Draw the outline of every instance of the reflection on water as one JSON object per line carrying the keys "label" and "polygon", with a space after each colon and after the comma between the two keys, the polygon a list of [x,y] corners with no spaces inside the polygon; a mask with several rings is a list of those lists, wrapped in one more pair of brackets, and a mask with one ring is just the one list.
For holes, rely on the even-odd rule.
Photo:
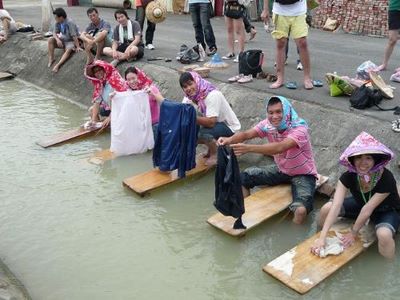
{"label": "reflection on water", "polygon": [[[0,82],[0,126],[1,130],[0,151],[2,158],[0,162],[0,220],[0,257],[24,284],[34,299],[169,299],[297,299],[298,295],[261,271],[262,266],[314,233],[316,229],[313,215],[306,226],[296,226],[280,215],[241,239],[228,237],[207,225],[205,221],[215,211],[212,205],[213,193],[213,175],[170,187],[143,199],[122,187],[122,179],[151,168],[151,153],[118,158],[101,166],[90,164],[86,161],[95,151],[110,147],[108,134],[57,147],[42,149],[34,143],[43,137],[75,127],[81,123],[86,114],[85,110],[17,81]],[[353,299],[374,298],[393,299],[399,295],[398,275],[399,262],[387,263],[378,254],[374,245],[372,248],[306,295],[305,299]]]}

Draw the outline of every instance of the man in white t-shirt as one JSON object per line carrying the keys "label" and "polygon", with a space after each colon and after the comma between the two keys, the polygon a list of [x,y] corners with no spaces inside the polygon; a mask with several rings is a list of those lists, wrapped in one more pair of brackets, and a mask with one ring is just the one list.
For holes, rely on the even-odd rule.
{"label": "man in white t-shirt", "polygon": [[5,42],[8,38],[9,35],[14,34],[17,30],[17,28],[14,20],[10,15],[5,9],[0,9],[0,42]]}
{"label": "man in white t-shirt", "polygon": [[[301,62],[303,66],[304,78],[304,89],[312,89],[313,87],[311,76],[310,58],[306,38],[308,34],[308,26],[306,22],[307,4],[307,0],[275,0],[272,11],[273,13],[272,19],[276,29],[272,32],[272,36],[276,41],[277,49],[276,53],[277,73],[277,81],[272,84],[270,88],[275,89],[281,87],[284,83],[284,69],[286,44],[287,44],[289,35],[294,39],[298,49]],[[264,22],[268,22],[269,18],[269,0],[264,0],[264,9],[261,16]]]}

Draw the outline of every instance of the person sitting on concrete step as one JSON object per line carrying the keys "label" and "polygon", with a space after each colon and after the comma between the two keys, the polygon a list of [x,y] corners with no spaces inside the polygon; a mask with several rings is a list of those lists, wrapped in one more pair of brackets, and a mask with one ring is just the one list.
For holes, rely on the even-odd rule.
{"label": "person sitting on concrete step", "polygon": [[126,11],[123,9],[119,9],[115,11],[114,16],[119,24],[115,27],[113,37],[112,47],[105,47],[103,51],[105,55],[113,58],[112,64],[115,66],[121,61],[126,60],[128,61],[137,60],[143,57],[144,53],[144,46],[141,39],[141,30],[140,25],[137,21],[131,20],[129,18]]}
{"label": "person sitting on concrete step", "polygon": [[333,200],[325,204],[321,209],[319,219],[319,226],[323,227],[320,235],[311,248],[311,252],[319,256],[321,251],[325,248],[328,231],[339,216],[356,220],[349,233],[342,235],[341,242],[344,248],[351,246],[355,241],[361,228],[369,221],[375,225],[375,230],[378,241],[379,253],[386,258],[393,259],[395,255],[395,242],[394,237],[400,224],[400,199],[396,181],[392,173],[385,167],[393,157],[393,152],[366,132],[361,132],[341,155],[339,162],[349,169],[339,178]]}
{"label": "person sitting on concrete step", "polygon": [[8,11],[4,9],[0,9],[0,43],[7,41],[9,35],[14,34],[17,30],[16,24],[14,20],[8,12]]}
{"label": "person sitting on concrete step", "polygon": [[[86,64],[90,64],[94,59],[98,61],[103,53],[103,47],[111,47],[112,43],[112,31],[110,23],[105,21],[99,17],[98,9],[92,7],[87,10],[87,15],[90,20],[89,24],[85,31],[81,33],[80,37],[84,43],[85,50],[87,57]],[[93,57],[92,50],[96,51],[95,57]]]}
{"label": "person sitting on concrete step", "polygon": [[[266,119],[263,120],[251,129],[236,133],[230,137],[222,137],[218,139],[218,145],[229,145],[233,148],[236,155],[242,155],[248,153],[255,153],[273,156],[276,164],[263,167],[251,167],[244,170],[241,175],[243,193],[244,197],[250,196],[250,188],[264,185],[273,186],[285,183],[290,183],[292,187],[292,193],[293,201],[289,207],[294,214],[293,223],[300,224],[304,222],[308,213],[313,210],[314,194],[316,185],[317,171],[309,135],[307,123],[299,117],[289,101],[285,97],[279,96],[274,96],[269,99],[266,107],[267,111]],[[242,143],[258,137],[267,139],[269,143],[260,145]]]}
{"label": "person sitting on concrete step", "polygon": [[77,25],[67,18],[67,14],[63,8],[56,8],[53,12],[56,22],[54,31],[53,36],[49,38],[48,43],[48,67],[50,68],[55,61],[54,52],[56,48],[60,48],[64,50],[64,53],[61,58],[59,62],[53,67],[52,71],[56,73],[59,69],[66,61],[70,57],[73,52],[77,52],[82,51],[81,47],[80,47],[78,38],[79,36],[79,31]]}

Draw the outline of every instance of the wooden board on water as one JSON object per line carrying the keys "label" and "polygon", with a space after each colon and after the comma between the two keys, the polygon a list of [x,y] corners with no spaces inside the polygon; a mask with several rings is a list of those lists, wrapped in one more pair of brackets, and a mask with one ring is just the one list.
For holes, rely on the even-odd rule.
{"label": "wooden board on water", "polygon": [[[70,130],[66,132],[60,133],[53,136],[37,142],[38,145],[44,148],[47,148],[53,146],[70,141],[75,139],[87,137],[93,135],[98,131],[101,129],[95,129],[97,128],[89,129],[85,129],[81,127],[78,127],[80,128]],[[105,130],[101,131],[104,132]]]}
{"label": "wooden board on water", "polygon": [[10,79],[14,77],[15,76],[11,74],[6,72],[0,72],[0,82],[1,80]]}
{"label": "wooden board on water", "polygon": [[214,167],[210,167],[205,164],[205,159],[199,156],[196,160],[196,167],[190,171],[186,172],[186,178],[179,178],[178,175],[177,170],[170,172],[171,173],[162,172],[157,168],[144,173],[127,178],[123,181],[123,184],[141,196],[143,196],[147,193],[156,189],[167,185],[182,179],[188,178],[205,173],[212,169]]}
{"label": "wooden board on water", "polygon": [[207,222],[211,225],[219,229],[232,236],[239,236],[243,235],[248,231],[275,215],[286,209],[292,201],[291,186],[287,184],[285,185],[280,185],[272,187],[266,187],[252,194],[244,199],[245,209],[245,213],[242,217],[243,224],[248,228],[244,229],[233,229],[233,225],[236,220],[235,218],[218,213],[209,218]]}
{"label": "wooden board on water", "polygon": [[106,161],[114,159],[116,156],[115,154],[108,149],[107,149],[96,152],[88,161],[94,164],[100,165],[104,163]]}
{"label": "wooden board on water", "polygon": [[[279,280],[300,294],[304,294],[317,285],[326,278],[345,265],[361,253],[374,242],[375,239],[373,227],[369,225],[368,229],[364,228],[364,233],[360,234],[355,243],[339,255],[335,256],[334,255],[321,258],[314,255],[309,251],[314,242],[319,236],[319,232],[297,246],[293,248],[267,264],[263,269],[267,273]],[[329,232],[330,236],[335,236],[335,233],[343,233],[348,232],[351,226],[350,222],[345,223],[341,221],[332,227],[331,231]]]}

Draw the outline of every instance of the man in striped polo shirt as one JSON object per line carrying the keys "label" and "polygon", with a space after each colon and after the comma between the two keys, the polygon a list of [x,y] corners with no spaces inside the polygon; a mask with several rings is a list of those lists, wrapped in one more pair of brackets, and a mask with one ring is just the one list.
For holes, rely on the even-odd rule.
{"label": "man in striped polo shirt", "polygon": [[[218,145],[231,145],[236,155],[241,155],[247,153],[256,153],[273,156],[276,164],[263,167],[251,167],[244,170],[241,174],[243,196],[247,197],[250,193],[252,187],[265,185],[272,186],[284,183],[291,183],[293,200],[289,208],[294,213],[293,222],[299,224],[304,222],[308,213],[312,211],[317,173],[307,125],[305,121],[299,117],[294,109],[286,98],[279,96],[275,96],[270,98],[267,104],[267,118],[259,123],[254,127],[246,131],[236,133],[230,137],[223,137],[218,139]],[[260,145],[248,144],[243,144],[244,141],[252,139],[257,137],[267,139],[269,143]]]}

